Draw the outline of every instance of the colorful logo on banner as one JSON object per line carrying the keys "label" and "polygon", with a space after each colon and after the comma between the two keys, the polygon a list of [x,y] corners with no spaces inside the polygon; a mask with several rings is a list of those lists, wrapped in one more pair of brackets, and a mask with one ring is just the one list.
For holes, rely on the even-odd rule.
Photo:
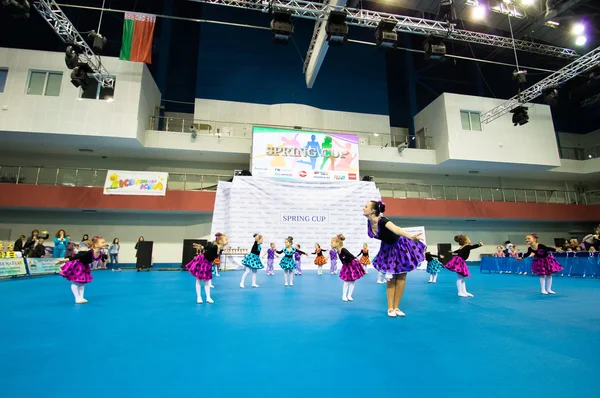
{"label": "colorful logo on banner", "polygon": [[109,195],[129,195],[152,196],[165,196],[167,187],[168,173],[156,172],[115,171],[109,169],[104,186],[104,194]]}
{"label": "colorful logo on banner", "polygon": [[252,172],[254,176],[271,177],[286,179],[337,181],[357,180],[358,171],[358,136],[354,135],[339,134],[260,127],[254,126],[253,131],[252,160]]}
{"label": "colorful logo on banner", "polygon": [[28,265],[30,275],[42,274],[53,273],[58,273],[60,270],[60,265],[56,265],[57,259],[53,258],[27,258],[27,267]]}
{"label": "colorful logo on banner", "polygon": [[0,277],[8,277],[13,276],[26,275],[26,271],[25,262],[23,258],[16,258],[12,259],[2,258],[0,261]]}

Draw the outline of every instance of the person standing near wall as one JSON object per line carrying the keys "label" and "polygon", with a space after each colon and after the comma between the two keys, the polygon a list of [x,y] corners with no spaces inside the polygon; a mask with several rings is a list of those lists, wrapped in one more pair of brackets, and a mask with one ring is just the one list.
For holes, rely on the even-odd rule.
{"label": "person standing near wall", "polygon": [[108,254],[109,254],[111,271],[116,271],[120,272],[121,270],[122,269],[117,266],[116,266],[119,262],[118,256],[119,256],[120,247],[119,238],[114,238],[112,245],[110,246]]}
{"label": "person standing near wall", "polygon": [[64,230],[62,228],[56,232],[54,239],[53,258],[65,258],[66,254],[67,245],[69,241]]}

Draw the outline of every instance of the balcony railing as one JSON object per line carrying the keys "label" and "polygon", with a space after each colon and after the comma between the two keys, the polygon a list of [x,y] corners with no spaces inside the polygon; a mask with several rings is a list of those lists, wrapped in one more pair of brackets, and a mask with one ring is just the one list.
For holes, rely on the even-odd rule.
{"label": "balcony railing", "polygon": [[[578,194],[574,191],[542,190],[510,188],[479,187],[451,185],[424,185],[408,183],[376,182],[383,197],[404,199],[409,198],[429,200],[456,200],[479,201],[537,203],[572,204],[600,204],[600,191],[590,191],[583,194]],[[44,185],[81,187],[103,187],[108,170],[102,169],[33,167],[24,166],[0,166],[0,183]],[[169,172],[167,190],[185,190],[216,191],[218,182],[230,180],[233,176],[229,175],[178,173]]]}
{"label": "balcony railing", "polygon": [[[245,138],[251,139],[253,124],[204,120],[188,118],[172,117],[163,117],[151,116],[150,121],[149,130],[185,133],[191,133],[191,127],[194,126],[198,134],[215,135]],[[303,126],[303,130],[312,131],[321,131],[334,134],[345,134],[358,135],[360,145],[377,146],[390,146],[394,147],[406,142],[410,139],[406,134],[392,134],[388,132],[383,133],[377,132],[354,131],[329,129],[325,130],[308,126]],[[418,135],[413,137],[415,142],[414,148],[419,149],[433,149],[432,142],[432,138]],[[294,126],[273,125],[261,124],[259,126],[294,130]]]}
{"label": "balcony railing", "polygon": [[600,157],[600,145],[595,145],[595,146],[584,148],[560,147],[560,156],[562,159],[575,160],[586,160]]}

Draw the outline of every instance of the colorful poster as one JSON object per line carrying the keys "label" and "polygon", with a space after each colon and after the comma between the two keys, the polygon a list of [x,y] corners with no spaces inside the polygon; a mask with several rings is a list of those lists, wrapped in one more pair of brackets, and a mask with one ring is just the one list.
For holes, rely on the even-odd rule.
{"label": "colorful poster", "polygon": [[254,126],[253,131],[252,162],[252,176],[287,179],[331,181],[357,181],[359,176],[358,135],[336,134],[298,130],[291,130]]}
{"label": "colorful poster", "polygon": [[144,172],[108,170],[106,180],[104,186],[104,195],[129,195],[152,196],[165,196],[167,187],[168,173],[158,172]]}
{"label": "colorful poster", "polygon": [[58,259],[52,258],[28,258],[27,263],[30,275],[42,274],[51,273],[58,273],[60,270],[60,265],[57,265],[56,263]]}
{"label": "colorful poster", "polygon": [[27,274],[24,259],[22,258],[16,258],[10,259],[4,258],[0,260],[0,277],[8,277],[12,276],[25,275]]}

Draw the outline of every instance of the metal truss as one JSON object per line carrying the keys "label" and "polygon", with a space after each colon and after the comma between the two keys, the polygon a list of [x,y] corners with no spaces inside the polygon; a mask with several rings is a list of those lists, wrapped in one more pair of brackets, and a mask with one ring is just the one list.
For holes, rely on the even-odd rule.
{"label": "metal truss", "polygon": [[100,83],[102,87],[114,87],[115,77],[109,74],[102,64],[100,57],[96,55],[81,35],[56,3],[54,0],[41,0],[33,4],[33,5],[38,12],[65,43],[73,43],[79,46],[81,52],[78,56],[80,62],[86,63],[90,66],[94,78]]}
{"label": "metal truss", "polygon": [[594,106],[599,103],[600,103],[600,93],[588,98],[581,102],[581,106],[585,108],[593,107]]}
{"label": "metal truss", "polygon": [[380,12],[328,5],[328,2],[320,3],[298,0],[190,0],[195,2],[260,11],[266,13],[273,11],[284,11],[291,12],[295,17],[322,21],[326,21],[330,10],[347,12],[346,22],[350,25],[371,28],[376,28],[381,20],[390,20],[396,22],[395,31],[405,33],[441,36],[453,40],[497,47],[510,48],[516,47],[517,50],[567,59],[580,57],[578,53],[571,49],[534,43],[521,40],[515,40],[506,37],[456,29],[454,25],[443,22]]}
{"label": "metal truss", "polygon": [[321,20],[316,20],[315,25],[313,33],[306,56],[303,67],[303,73],[306,73],[310,61],[314,52],[320,30],[325,21]]}
{"label": "metal truss", "polygon": [[481,122],[488,123],[508,113],[517,106],[528,102],[541,95],[543,90],[548,88],[557,87],[571,79],[595,67],[600,64],[600,47],[599,47],[585,55],[525,90],[518,95],[510,99],[493,109],[481,115]]}

